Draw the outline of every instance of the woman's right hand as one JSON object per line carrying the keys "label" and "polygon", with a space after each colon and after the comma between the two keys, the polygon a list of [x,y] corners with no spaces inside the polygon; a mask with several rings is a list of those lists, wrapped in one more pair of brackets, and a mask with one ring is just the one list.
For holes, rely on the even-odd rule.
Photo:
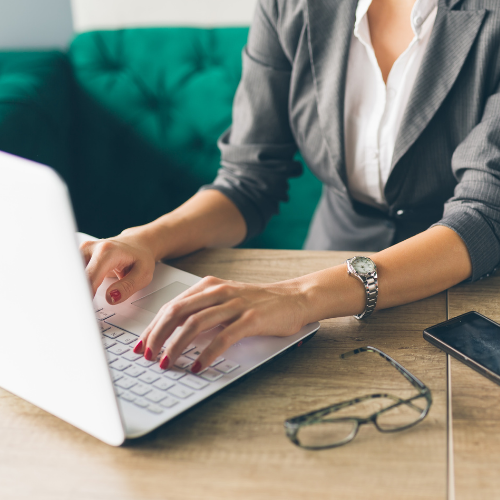
{"label": "woman's right hand", "polygon": [[136,292],[149,284],[152,279],[156,262],[162,259],[179,257],[207,247],[234,246],[244,239],[247,231],[245,220],[234,203],[217,190],[206,190],[196,194],[177,209],[148,224],[127,229],[116,237],[83,243],[80,248],[85,259],[87,276],[92,286],[94,296],[105,277],[118,277],[117,281],[106,290],[106,299],[109,304],[118,304],[123,302]]}
{"label": "woman's right hand", "polygon": [[88,241],[81,244],[80,249],[84,257],[86,266],[86,273],[91,284],[94,296],[105,277],[117,277],[118,281],[112,284],[106,291],[106,299],[109,304],[116,305],[126,300],[133,294],[146,286],[151,282],[155,267],[155,255],[153,250],[141,236],[140,228],[132,228],[126,230],[118,236],[107,239],[103,239],[95,241]]}

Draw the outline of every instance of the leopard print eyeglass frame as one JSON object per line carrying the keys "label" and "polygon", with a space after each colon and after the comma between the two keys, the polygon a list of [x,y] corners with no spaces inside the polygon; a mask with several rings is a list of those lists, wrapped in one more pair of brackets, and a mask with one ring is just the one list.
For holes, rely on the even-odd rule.
{"label": "leopard print eyeglass frame", "polygon": [[[373,423],[378,430],[385,433],[405,430],[421,422],[427,415],[432,404],[432,397],[430,389],[422,382],[392,358],[377,348],[370,346],[365,346],[343,354],[339,357],[345,359],[363,352],[370,352],[378,354],[398,370],[419,393],[407,399],[402,399],[389,393],[380,393],[368,395],[345,401],[286,420],[284,424],[287,437],[296,445],[305,449],[316,450],[338,447],[346,444],[354,439],[361,425]],[[345,408],[356,405],[365,404],[371,400],[378,400],[386,406],[364,418],[350,416],[335,417],[335,413]]]}

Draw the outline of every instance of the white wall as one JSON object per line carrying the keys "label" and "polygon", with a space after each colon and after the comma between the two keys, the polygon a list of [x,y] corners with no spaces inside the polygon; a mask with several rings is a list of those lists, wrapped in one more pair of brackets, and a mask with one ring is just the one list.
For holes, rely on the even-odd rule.
{"label": "white wall", "polygon": [[214,27],[223,26],[246,26],[250,25],[257,0],[72,0],[75,31],[80,32],[101,29],[117,29],[135,27],[173,26]]}
{"label": "white wall", "polygon": [[70,0],[0,0],[0,50],[11,49],[26,49],[65,48],[71,40],[73,33]]}

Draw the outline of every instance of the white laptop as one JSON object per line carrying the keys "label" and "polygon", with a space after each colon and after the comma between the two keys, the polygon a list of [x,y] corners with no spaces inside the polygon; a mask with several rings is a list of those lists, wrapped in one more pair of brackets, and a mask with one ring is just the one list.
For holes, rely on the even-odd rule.
{"label": "white laptop", "polygon": [[131,352],[138,336],[149,323],[161,305],[197,282],[201,278],[158,262],[152,283],[119,306],[108,306],[103,294],[112,280],[107,278],[93,300],[85,274],[70,200],[65,184],[52,169],[5,153],[0,153],[0,346],[0,386],[109,444],[118,446],[127,439],[141,436],[179,415],[281,353],[310,339],[319,328],[319,323],[308,325],[290,337],[249,337],[232,346],[208,369],[196,376],[188,370],[198,353],[217,332],[203,332],[177,361],[175,367],[166,371],[160,369],[157,361],[149,362]]}

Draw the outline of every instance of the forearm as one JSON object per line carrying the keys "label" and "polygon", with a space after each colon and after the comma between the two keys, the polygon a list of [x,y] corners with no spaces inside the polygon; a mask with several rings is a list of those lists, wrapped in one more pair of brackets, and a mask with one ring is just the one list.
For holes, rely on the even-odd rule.
{"label": "forearm", "polygon": [[238,208],[228,198],[218,191],[214,190],[206,190],[196,194],[182,205],[173,211],[146,225],[126,230],[124,234],[133,234],[140,239],[151,249],[157,260],[182,256],[203,248],[218,247],[230,247],[239,244],[246,237],[246,223]]}
{"label": "forearm", "polygon": [[[379,288],[377,309],[383,309],[412,302],[441,292],[470,277],[472,270],[468,251],[461,238],[452,230],[443,226],[437,226],[389,248],[371,256],[378,269],[378,280]],[[301,290],[306,305],[305,310],[309,311],[306,323],[327,318],[359,314],[364,311],[366,296],[360,281],[348,275],[345,264],[298,278],[297,283]]]}

